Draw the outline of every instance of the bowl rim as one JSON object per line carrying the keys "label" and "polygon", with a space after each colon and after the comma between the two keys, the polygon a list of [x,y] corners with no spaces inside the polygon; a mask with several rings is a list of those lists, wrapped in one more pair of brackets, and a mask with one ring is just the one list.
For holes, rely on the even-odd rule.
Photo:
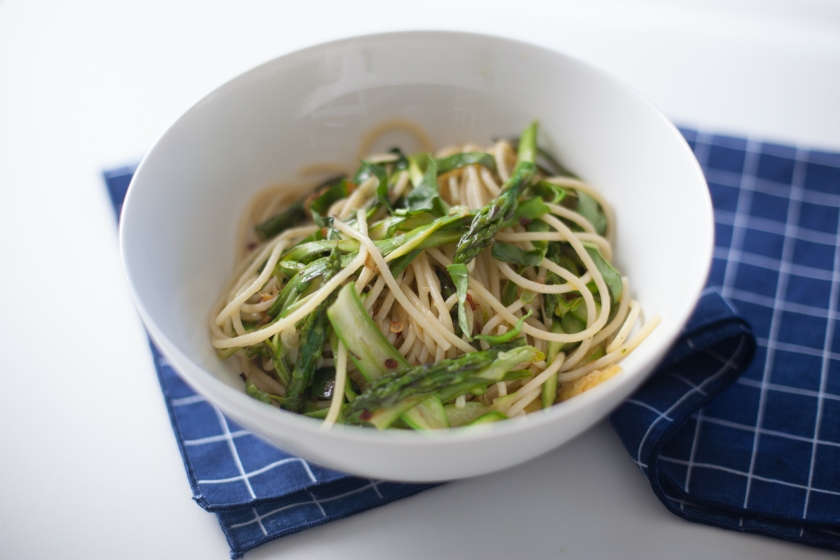
{"label": "bowl rim", "polygon": [[[662,360],[688,320],[701,296],[711,269],[715,235],[712,201],[702,169],[687,142],[674,124],[657,109],[649,100],[623,81],[595,65],[547,46],[501,35],[434,29],[419,29],[353,35],[300,48],[272,58],[226,80],[185,109],[157,138],[136,168],[123,203],[119,227],[119,242],[122,265],[131,297],[151,338],[172,364],[174,370],[192,389],[231,416],[236,417],[241,415],[225,409],[245,410],[247,417],[262,426],[283,426],[301,433],[323,439],[336,439],[355,443],[421,446],[447,446],[496,438],[503,435],[511,436],[573,416],[627,384],[640,385],[653,374],[656,364]],[[661,347],[633,368],[638,371],[614,377],[571,399],[523,417],[483,425],[435,431],[431,433],[399,430],[374,430],[369,428],[337,424],[327,431],[321,428],[321,421],[285,411],[258,401],[228,385],[188,357],[162,332],[146,308],[132,279],[130,260],[127,250],[126,231],[134,221],[122,219],[130,214],[138,183],[142,184],[145,168],[155,157],[163,140],[190,114],[222,93],[237,87],[239,83],[263,72],[282,61],[314,54],[326,50],[374,41],[412,37],[489,41],[542,52],[563,59],[596,74],[649,108],[657,120],[668,129],[688,158],[694,174],[703,186],[703,207],[696,210],[705,213],[707,232],[701,257],[705,264],[703,276],[698,275],[688,290],[692,304],[683,317],[667,317],[673,331],[658,342]],[[606,413],[598,413],[601,420],[630,396],[624,397]],[[185,369],[176,367],[177,363],[189,364]],[[644,375],[637,372],[647,370]]]}

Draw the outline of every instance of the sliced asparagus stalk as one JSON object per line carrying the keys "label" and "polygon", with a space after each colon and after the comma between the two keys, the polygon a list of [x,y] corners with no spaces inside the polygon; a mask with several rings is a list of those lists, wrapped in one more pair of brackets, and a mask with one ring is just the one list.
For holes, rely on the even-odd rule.
{"label": "sliced asparagus stalk", "polygon": [[450,427],[448,419],[442,402],[439,397],[435,395],[423,401],[413,408],[402,414],[401,419],[412,428],[419,430],[440,429]]}
{"label": "sliced asparagus stalk", "polygon": [[[335,297],[332,293],[328,298],[321,303],[306,319],[300,333],[300,346],[297,361],[292,372],[284,401],[282,405],[285,409],[296,412],[300,412],[303,404],[302,400],[312,380],[318,358],[321,357],[324,345],[328,337],[327,326],[328,328],[327,311]],[[322,279],[321,285],[326,284],[341,268],[339,251],[335,248],[331,253],[327,267]]]}
{"label": "sliced asparagus stalk", "polygon": [[335,332],[347,349],[350,358],[369,383],[384,375],[402,371],[408,367],[408,363],[395,347],[384,337],[363,306],[355,290],[355,286],[351,283],[344,286],[333,304],[326,313]]}

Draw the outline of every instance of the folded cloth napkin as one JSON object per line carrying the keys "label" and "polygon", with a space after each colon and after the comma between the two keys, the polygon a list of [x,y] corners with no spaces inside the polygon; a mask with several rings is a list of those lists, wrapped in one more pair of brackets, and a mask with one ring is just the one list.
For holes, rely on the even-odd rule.
{"label": "folded cloth napkin", "polygon": [[[742,140],[704,135],[685,129],[683,133],[715,180],[710,186],[715,203],[718,244],[710,285],[720,287],[755,324],[760,336],[759,352],[745,380],[737,380],[752,356],[756,344],[749,327],[713,287],[705,292],[683,335],[650,382],[613,414],[613,423],[633,458],[650,478],[655,492],[671,511],[695,521],[791,539],[784,529],[803,526],[802,518],[788,518],[789,490],[811,487],[807,520],[828,519],[833,508],[835,524],[840,512],[836,461],[816,462],[806,484],[783,482],[759,489],[768,480],[786,480],[787,473],[769,475],[764,463],[786,450],[775,442],[788,424],[795,427],[781,443],[800,445],[814,441],[814,426],[824,425],[818,439],[821,449],[838,450],[837,415],[828,405],[840,401],[840,370],[830,384],[829,371],[794,361],[772,358],[763,384],[768,345],[779,351],[780,318],[775,321],[773,345],[762,320],[773,313],[773,297],[765,297],[767,278],[741,277],[745,270],[779,276],[780,258],[764,255],[770,244],[761,234],[786,233],[786,215],[766,215],[760,194],[765,174],[784,171],[784,161],[805,162],[811,183],[803,183],[804,170],[799,170],[795,184],[800,207],[804,187],[829,201],[829,222],[820,221],[821,205],[810,209],[820,223],[812,233],[823,240],[836,237],[840,187],[836,178],[839,156],[750,143]],[[267,541],[392,501],[431,487],[361,479],[324,469],[271,447],[235,424],[186,386],[152,344],[157,371],[195,501],[205,509],[216,513],[234,558]],[[725,503],[729,489],[722,486],[732,477],[752,478],[749,508],[741,511]],[[134,169],[125,168],[104,173],[117,215]],[[726,461],[744,441],[756,439],[761,436],[751,471]],[[819,403],[821,422],[813,420],[815,408],[780,406],[765,394],[772,390],[784,397],[806,396]],[[762,391],[761,429],[756,433],[757,411],[750,418],[739,400],[744,389]],[[794,540],[840,549],[839,535],[807,529]],[[792,174],[787,182],[767,179],[773,194],[791,195]],[[821,379],[820,387],[801,388],[797,373]],[[799,433],[810,409],[812,432],[804,436]],[[813,336],[825,337],[828,300],[822,307],[822,331]],[[788,252],[787,276],[797,269]],[[832,284],[830,309],[836,309],[836,291]],[[803,237],[803,228],[793,225],[791,235]],[[837,274],[818,272],[830,282]],[[763,519],[774,519],[778,526],[770,527]],[[837,242],[828,245],[832,259]],[[805,353],[812,360],[822,351]],[[750,202],[737,204],[742,196]],[[825,262],[815,267],[823,272]]]}
{"label": "folded cloth napkin", "polygon": [[[682,130],[706,174],[715,210],[716,246],[709,284],[718,288],[751,324],[759,343],[755,359],[742,376],[724,390],[734,380],[727,372],[734,355],[709,351],[691,354],[691,346],[714,332],[692,333],[692,324],[654,378],[612,415],[612,422],[629,453],[648,478],[655,493],[672,512],[692,521],[840,550],[840,330],[837,319],[840,268],[838,216],[840,209],[840,155],[708,134]],[[704,298],[691,321],[706,311]]]}

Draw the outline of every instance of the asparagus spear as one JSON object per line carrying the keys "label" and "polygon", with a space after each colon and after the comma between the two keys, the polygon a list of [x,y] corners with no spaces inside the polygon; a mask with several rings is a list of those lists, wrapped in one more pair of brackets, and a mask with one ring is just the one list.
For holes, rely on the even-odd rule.
{"label": "asparagus spear", "polygon": [[[303,404],[302,399],[312,379],[317,360],[321,356],[323,347],[327,339],[327,329],[328,323],[327,310],[335,298],[335,294],[331,294],[306,318],[300,334],[300,346],[297,363],[295,365],[282,406],[289,411],[300,412]],[[322,278],[321,286],[325,284],[341,269],[340,254],[336,247],[330,255],[326,270]]]}
{"label": "asparagus spear", "polygon": [[512,216],[517,207],[517,200],[522,191],[532,180],[536,171],[535,163],[537,123],[533,122],[523,133],[519,143],[517,164],[511,177],[504,183],[500,195],[479,211],[474,218],[468,231],[462,237],[457,246],[453,261],[457,264],[467,264],[483,249],[492,243],[496,234],[504,222]]}
{"label": "asparagus spear", "polygon": [[387,374],[378,379],[364,392],[348,406],[346,421],[351,424],[370,424],[380,429],[386,428],[404,413],[428,398],[435,395],[445,402],[461,394],[486,388],[490,384],[503,380],[510,369],[523,362],[539,361],[544,356],[533,347],[524,345],[524,339],[520,338],[491,348],[487,350],[469,353],[453,359],[442,360],[436,363],[412,367],[401,373]]}
{"label": "asparagus spear", "polygon": [[[558,375],[556,373],[543,383],[542,387],[541,400],[543,409],[550,408],[554,403],[557,397]],[[562,343],[550,341],[547,346],[547,354],[546,363],[551,364],[560,352],[562,348]],[[560,320],[556,319],[552,322],[551,332],[557,334],[563,332]]]}

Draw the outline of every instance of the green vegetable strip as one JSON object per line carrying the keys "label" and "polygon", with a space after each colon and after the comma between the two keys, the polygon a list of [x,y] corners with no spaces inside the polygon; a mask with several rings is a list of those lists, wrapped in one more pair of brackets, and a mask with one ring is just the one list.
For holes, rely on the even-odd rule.
{"label": "green vegetable strip", "polygon": [[250,396],[267,404],[272,404],[273,401],[281,404],[285,402],[284,397],[280,397],[259,389],[249,378],[245,384],[246,393]]}
{"label": "green vegetable strip", "polygon": [[443,406],[448,420],[451,427],[460,427],[468,424],[477,418],[490,411],[488,406],[476,401],[468,401],[463,408],[457,408],[454,404]]}
{"label": "green vegetable strip", "polygon": [[533,347],[524,346],[524,340],[519,339],[487,350],[463,355],[457,358],[442,360],[436,363],[412,367],[401,373],[385,375],[377,380],[348,406],[346,420],[350,424],[370,424],[380,429],[387,428],[402,414],[433,395],[437,395],[444,402],[460,394],[452,391],[469,391],[475,388],[484,387],[503,379],[507,372],[520,363],[536,361],[544,356]]}
{"label": "green vegetable strip", "polygon": [[329,258],[325,257],[312,262],[291,279],[287,283],[281,291],[274,303],[266,313],[276,318],[291,303],[308,287],[310,282],[323,274],[327,269]]}
{"label": "green vegetable strip", "polygon": [[[556,399],[557,395],[558,378],[558,374],[556,373],[543,383],[542,388],[541,400],[543,409],[551,407]],[[547,350],[546,363],[550,365],[555,359],[560,352],[563,344],[561,343],[550,341],[547,346]],[[556,320],[552,323],[551,332],[557,334],[564,333],[559,320]]]}
{"label": "green vegetable strip", "polygon": [[[462,394],[471,393],[477,395],[481,395],[485,393],[488,386],[494,383],[501,381],[505,382],[519,380],[530,376],[530,371],[526,369],[522,370],[508,371],[501,373],[497,372],[500,377],[495,377],[491,380],[483,374],[479,376],[471,377],[462,382],[447,386],[439,390],[438,394],[442,400],[449,401]],[[526,361],[538,361],[545,356],[533,347],[526,347],[531,349],[536,353],[536,357]],[[508,364],[509,365],[500,364],[499,368],[507,370],[515,366]]]}
{"label": "green vegetable strip", "polygon": [[484,152],[468,152],[455,154],[446,158],[436,159],[437,175],[442,175],[463,167],[474,164],[482,166],[496,172],[496,163],[494,158],[491,154]]}
{"label": "green vegetable strip", "polygon": [[[519,287],[515,282],[508,280],[503,289],[501,302],[506,308],[516,301],[518,293]],[[522,269],[517,272],[521,275]]]}
{"label": "green vegetable strip", "polygon": [[518,337],[527,318],[533,314],[533,310],[529,310],[528,313],[519,319],[513,329],[501,335],[476,335],[474,338],[485,341],[492,345],[502,344]]}
{"label": "green vegetable strip", "polygon": [[[562,294],[543,294],[543,299],[545,311],[549,317],[554,317],[558,308],[561,304]],[[564,266],[561,261],[562,251],[562,246],[560,242],[549,242],[545,257],[560,266]],[[545,277],[545,283],[548,285],[556,285],[565,282],[558,275],[548,270]],[[571,270],[571,272],[576,273],[576,270]]]}
{"label": "green vegetable strip", "polygon": [[528,267],[537,267],[541,264],[543,256],[543,251],[536,249],[529,251],[525,251],[515,245],[499,242],[494,242],[491,248],[491,256],[497,260],[508,263]]}
{"label": "green vegetable strip", "polygon": [[335,302],[327,312],[333,330],[347,349],[348,355],[368,382],[390,373],[402,371],[408,367],[408,363],[395,347],[384,337],[363,306],[355,290],[355,285],[351,282],[341,289]]}
{"label": "green vegetable strip", "polygon": [[607,220],[602,208],[595,199],[586,193],[577,191],[578,202],[575,209],[577,213],[584,217],[595,229],[599,235],[605,235],[607,224]]}
{"label": "green vegetable strip", "polygon": [[536,197],[540,197],[545,203],[561,204],[567,207],[574,207],[577,203],[577,197],[562,187],[546,181],[540,180],[531,186],[529,190],[532,195]]}
{"label": "green vegetable strip", "polygon": [[282,255],[281,261],[304,261],[318,254],[332,251],[336,246],[340,252],[347,253],[356,252],[360,249],[358,241],[341,239],[342,240],[323,240],[301,243],[297,245]]}
{"label": "green vegetable strip", "polygon": [[321,227],[325,227],[327,223],[324,217],[332,205],[339,200],[346,197],[356,188],[356,184],[342,179],[340,182],[325,189],[321,192],[316,192],[316,196],[309,206],[310,211],[314,222]]}
{"label": "green vegetable strip", "polygon": [[587,252],[592,259],[596,267],[601,274],[615,302],[620,300],[623,288],[620,274],[605,260],[596,246],[590,243],[586,242],[583,244]]}
{"label": "green vegetable strip", "polygon": [[[300,412],[303,405],[302,399],[311,382],[317,360],[322,355],[323,347],[328,338],[327,325],[328,327],[327,310],[336,296],[332,294],[327,298],[306,318],[300,333],[300,345],[297,362],[293,370],[282,407],[293,412]],[[341,270],[339,252],[335,248],[328,259],[327,268],[322,278],[322,287],[333,276]]]}
{"label": "green vegetable strip", "polygon": [[471,337],[472,329],[468,322],[465,307],[467,299],[467,293],[469,282],[468,270],[465,264],[451,264],[446,267],[450,277],[456,289],[458,301],[458,323],[462,332],[471,341]]}
{"label": "green vegetable strip", "polygon": [[378,164],[370,162],[362,161],[361,165],[354,176],[354,182],[359,185],[372,176],[376,176],[379,182],[377,188],[376,194],[379,202],[390,211],[392,208],[388,196],[388,176],[385,168]]}
{"label": "green vegetable strip", "polygon": [[517,164],[511,177],[504,183],[500,195],[479,211],[473,220],[468,232],[463,235],[457,246],[453,261],[457,264],[467,264],[482,250],[493,242],[495,236],[504,222],[513,215],[517,207],[517,200],[523,189],[531,183],[536,171],[535,162],[537,123],[533,122],[523,133],[519,145]]}
{"label": "green vegetable strip", "polygon": [[442,402],[439,397],[436,395],[426,399],[413,408],[402,414],[401,420],[416,430],[441,429],[449,427],[449,422]]}
{"label": "green vegetable strip", "polygon": [[[409,158],[411,176],[414,187],[405,198],[406,210],[411,213],[425,211],[438,215],[446,215],[449,206],[440,198],[437,181],[437,167],[435,159],[427,154],[419,154]],[[425,170],[420,176],[421,162],[426,164]]]}
{"label": "green vegetable strip", "polygon": [[303,200],[299,200],[284,211],[255,226],[255,230],[263,240],[269,239],[274,237],[286,230],[306,221],[308,217],[305,210]]}
{"label": "green vegetable strip", "polygon": [[[408,253],[415,249],[419,248],[428,238],[438,230],[445,226],[458,221],[464,216],[461,214],[454,214],[437,219],[427,226],[423,226],[407,234],[400,244],[388,253],[389,260],[391,260]],[[394,242],[398,242],[395,237]]]}
{"label": "green vegetable strip", "polygon": [[461,236],[460,231],[437,231],[417,245],[417,248],[407,254],[392,260],[389,265],[390,270],[395,277],[399,274],[425,249],[456,242]]}
{"label": "green vegetable strip", "polygon": [[[269,239],[298,224],[304,222],[308,219],[306,208],[309,197],[305,197],[295,202],[288,208],[282,212],[268,219],[259,225],[255,226],[255,230],[263,240]],[[317,197],[318,194],[339,184],[343,181],[344,177],[342,174],[328,179],[316,187],[312,196]]]}
{"label": "green vegetable strip", "polygon": [[539,197],[534,197],[517,203],[517,207],[511,218],[502,223],[502,227],[511,227],[515,225],[525,225],[550,212],[550,209],[544,201]]}
{"label": "green vegetable strip", "polygon": [[441,294],[444,300],[446,300],[451,296],[457,293],[456,288],[449,275],[437,266],[434,266],[434,271],[441,285]]}
{"label": "green vegetable strip", "polygon": [[276,333],[271,339],[265,341],[271,352],[273,364],[274,364],[276,373],[284,385],[288,385],[290,380],[290,373],[291,368],[284,354],[282,344],[280,340],[280,334]]}
{"label": "green vegetable strip", "polygon": [[469,424],[469,426],[472,426],[484,424],[505,420],[510,418],[504,413],[496,410],[493,410],[481,416]]}
{"label": "green vegetable strip", "polygon": [[[551,230],[547,223],[542,220],[537,219],[527,224],[526,231],[534,233],[545,233]],[[535,250],[539,251],[541,259],[545,257],[548,249],[548,241],[535,240],[531,242],[535,249]]]}

